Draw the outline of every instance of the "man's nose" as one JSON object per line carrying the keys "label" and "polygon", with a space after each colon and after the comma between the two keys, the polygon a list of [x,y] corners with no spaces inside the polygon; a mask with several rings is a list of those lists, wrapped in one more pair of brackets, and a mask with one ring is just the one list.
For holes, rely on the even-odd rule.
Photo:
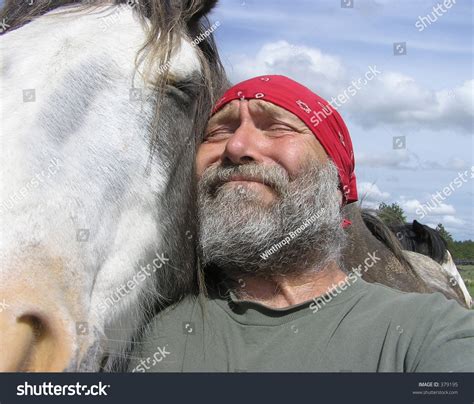
{"label": "man's nose", "polygon": [[234,164],[248,163],[250,161],[262,161],[262,149],[261,149],[263,140],[261,131],[257,127],[252,117],[249,112],[248,106],[248,102],[241,100],[239,113],[240,117],[240,124],[227,142],[224,152],[221,157],[221,159],[230,161]]}

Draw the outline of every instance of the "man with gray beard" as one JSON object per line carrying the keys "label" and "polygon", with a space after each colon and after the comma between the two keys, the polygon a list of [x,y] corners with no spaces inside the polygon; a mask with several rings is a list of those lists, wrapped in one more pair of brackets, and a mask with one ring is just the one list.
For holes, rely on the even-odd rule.
{"label": "man with gray beard", "polygon": [[[248,275],[271,279],[275,276],[291,276],[303,274],[306,270],[308,262],[314,263],[312,270],[316,272],[323,269],[333,262],[338,264],[346,236],[340,224],[342,220],[340,211],[337,170],[331,160],[324,163],[310,160],[302,166],[295,178],[291,181],[284,169],[278,166],[267,166],[254,163],[246,163],[241,165],[213,166],[206,170],[199,183],[200,244],[204,266],[215,265],[230,278]],[[265,186],[270,187],[275,195],[274,200],[267,203],[262,201],[258,189],[241,184],[233,185],[235,176],[260,181]],[[281,242],[304,223],[310,223],[301,234],[280,246]],[[267,253],[273,246],[278,247]]]}
{"label": "man with gray beard", "polygon": [[369,284],[343,267],[341,257],[346,241],[345,227],[352,224],[340,215],[343,205],[357,202],[357,193],[353,150],[349,133],[340,115],[323,99],[305,87],[284,76],[261,76],[242,82],[228,90],[214,108],[205,136],[196,156],[200,234],[199,245],[204,281],[203,293],[187,298],[162,312],[154,318],[132,355],[129,369],[135,372],[188,371],[318,371],[329,372],[350,371],[377,372],[474,371],[474,360],[466,352],[474,352],[474,315],[438,293],[427,295],[399,292],[377,284]]}

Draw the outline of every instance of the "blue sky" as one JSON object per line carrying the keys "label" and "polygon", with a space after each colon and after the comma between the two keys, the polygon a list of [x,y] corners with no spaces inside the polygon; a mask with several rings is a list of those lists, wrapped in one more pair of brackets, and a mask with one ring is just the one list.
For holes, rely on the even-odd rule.
{"label": "blue sky", "polygon": [[[442,222],[456,239],[474,239],[474,181],[471,177],[474,151],[473,138],[473,51],[472,0],[455,0],[450,8],[438,8],[438,17],[432,8],[443,1],[416,0],[353,0],[353,8],[341,8],[341,0],[222,0],[211,14],[211,22],[219,21],[220,25],[215,32],[217,43],[229,77],[234,82],[261,74],[285,74],[304,84],[327,99],[342,93],[356,79],[363,76],[371,65],[381,72],[338,109],[346,121],[354,142],[359,190],[364,206],[375,207],[381,202],[397,202],[404,208],[410,221],[414,219],[433,226]],[[406,55],[394,55],[394,42],[406,42]],[[420,33],[420,25],[415,26],[419,16],[431,16]],[[404,136],[405,140],[396,141],[397,145],[394,150],[394,137]],[[442,191],[451,184],[452,191]],[[432,198],[438,191],[440,196]]]}

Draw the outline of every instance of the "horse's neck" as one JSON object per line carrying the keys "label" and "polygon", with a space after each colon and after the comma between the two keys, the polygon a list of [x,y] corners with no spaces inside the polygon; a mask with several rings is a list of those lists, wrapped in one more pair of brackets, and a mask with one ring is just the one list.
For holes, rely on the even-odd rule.
{"label": "horse's neck", "polygon": [[345,206],[344,210],[345,218],[351,221],[351,225],[348,227],[347,231],[351,240],[352,247],[363,248],[364,251],[372,249],[379,247],[376,242],[377,240],[372,234],[365,224],[361,215],[359,207],[354,203]]}
{"label": "horse's neck", "polygon": [[361,262],[361,258],[365,258],[361,254],[365,256],[370,252],[374,253],[375,252],[382,257],[387,258],[387,256],[393,255],[380,241],[375,238],[365,224],[360,212],[360,208],[354,203],[345,206],[344,211],[345,218],[351,221],[351,225],[346,229],[349,236],[349,245],[346,251],[346,263],[352,263],[352,265],[346,269],[356,268]]}
{"label": "horse's neck", "polygon": [[347,230],[349,238],[349,242],[344,252],[344,256],[343,260],[346,270],[351,271],[358,269],[362,274],[362,278],[369,282],[376,282],[404,291],[410,291],[425,292],[426,288],[417,275],[410,267],[403,264],[388,247],[377,239],[370,231],[365,224],[361,214],[360,209],[356,203],[348,204],[344,209],[345,218],[349,219],[352,223]]}

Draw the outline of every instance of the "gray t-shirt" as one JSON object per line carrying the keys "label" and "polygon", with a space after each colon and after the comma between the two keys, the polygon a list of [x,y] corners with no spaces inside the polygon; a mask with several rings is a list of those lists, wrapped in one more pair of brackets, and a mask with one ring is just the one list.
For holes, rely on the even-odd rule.
{"label": "gray t-shirt", "polygon": [[152,320],[141,342],[136,344],[129,367],[130,372],[265,372],[270,371],[303,372],[474,372],[474,313],[447,299],[439,293],[427,294],[403,293],[378,284],[370,284],[358,278],[344,290],[284,309],[272,309],[256,303],[237,301],[232,294],[221,297],[190,297],[160,313]]}

